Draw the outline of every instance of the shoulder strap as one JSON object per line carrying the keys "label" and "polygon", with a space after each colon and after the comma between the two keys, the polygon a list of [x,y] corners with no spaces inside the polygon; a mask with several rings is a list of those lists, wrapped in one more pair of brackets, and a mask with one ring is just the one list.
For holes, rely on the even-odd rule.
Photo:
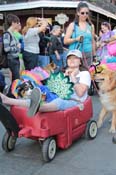
{"label": "shoulder strap", "polygon": [[4,34],[2,35],[7,34],[10,36],[10,42],[12,40],[12,36],[10,32],[8,31],[6,31],[2,33]]}
{"label": "shoulder strap", "polygon": [[7,55],[9,53],[5,52],[4,47],[4,37],[3,39],[4,34],[8,34],[10,37],[10,41],[9,45],[11,45],[12,37],[11,33],[9,31],[5,31],[4,33],[3,31],[2,38],[2,55]]}
{"label": "shoulder strap", "polygon": [[[76,24],[74,20],[74,29],[73,30],[75,39],[77,37],[76,33],[77,34],[76,28]],[[75,49],[77,49],[77,46],[78,48],[76,41],[75,43]]]}
{"label": "shoulder strap", "polygon": [[[78,24],[78,23],[74,21],[74,34],[76,39],[77,35],[77,32],[76,27]],[[75,41],[75,49],[80,49],[78,48],[82,45],[82,41],[80,42],[78,42],[78,45]]]}
{"label": "shoulder strap", "polygon": [[76,28],[76,24],[74,20],[74,27],[73,31],[74,29],[75,39],[77,35],[75,34],[77,33]]}

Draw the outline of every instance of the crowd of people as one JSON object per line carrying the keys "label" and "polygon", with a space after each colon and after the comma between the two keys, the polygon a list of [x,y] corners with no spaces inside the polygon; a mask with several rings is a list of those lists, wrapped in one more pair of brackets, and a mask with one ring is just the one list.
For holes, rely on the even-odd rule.
{"label": "crowd of people", "polygon": [[[15,104],[16,105],[26,106],[29,107],[29,115],[34,115],[39,105],[39,111],[44,112],[62,110],[78,105],[79,102],[83,102],[87,97],[87,91],[90,86],[91,82],[91,78],[87,68],[92,65],[93,61],[98,59],[101,60],[111,56],[108,51],[107,45],[112,42],[116,41],[116,34],[115,30],[111,30],[111,26],[109,22],[102,22],[98,37],[95,33],[95,28],[90,18],[90,11],[88,5],[84,2],[80,2],[77,8],[74,21],[69,24],[64,35],[62,41],[62,29],[60,25],[56,25],[52,26],[48,23],[46,19],[34,17],[29,17],[26,21],[25,26],[21,29],[20,19],[16,15],[10,14],[7,16],[6,21],[8,27],[7,30],[8,32],[3,34],[4,49],[7,53],[8,62],[8,66],[12,74],[12,82],[15,80],[20,78],[20,70],[23,65],[23,69],[30,70],[38,66],[43,67],[47,66],[51,61],[55,63],[59,71],[65,70],[64,74],[70,78],[70,81],[74,83],[74,92],[72,96],[74,100],[65,100],[58,97],[50,102],[40,105],[41,91],[37,89],[34,89],[31,98],[26,100],[20,99],[13,99],[4,95],[1,92],[0,96],[3,103],[11,105]],[[83,64],[86,70],[81,71],[80,66],[82,67]],[[23,60],[24,64],[21,62]],[[64,49],[64,45],[66,46]]]}

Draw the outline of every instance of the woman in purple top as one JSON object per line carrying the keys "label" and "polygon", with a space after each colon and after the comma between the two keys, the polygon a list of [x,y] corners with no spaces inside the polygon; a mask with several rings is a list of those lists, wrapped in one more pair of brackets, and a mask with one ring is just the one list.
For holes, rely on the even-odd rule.
{"label": "woman in purple top", "polygon": [[110,23],[106,22],[102,22],[104,23],[101,23],[101,27],[102,35],[100,39],[99,45],[97,51],[97,55],[100,59],[101,60],[106,58],[110,56],[108,53],[107,46],[109,39],[115,34],[113,33],[115,32],[111,31],[111,27]]}

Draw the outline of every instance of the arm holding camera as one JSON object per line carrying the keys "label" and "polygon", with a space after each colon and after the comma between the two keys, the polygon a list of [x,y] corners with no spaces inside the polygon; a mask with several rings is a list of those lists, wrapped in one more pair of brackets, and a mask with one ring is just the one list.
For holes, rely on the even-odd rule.
{"label": "arm holding camera", "polygon": [[48,25],[48,23],[46,19],[42,18],[37,18],[38,24],[37,26],[39,30],[39,32],[41,32],[45,31]]}

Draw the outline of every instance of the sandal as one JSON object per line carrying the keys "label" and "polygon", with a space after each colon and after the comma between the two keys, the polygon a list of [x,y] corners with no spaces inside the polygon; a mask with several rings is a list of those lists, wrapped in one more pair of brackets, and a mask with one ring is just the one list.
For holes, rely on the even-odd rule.
{"label": "sandal", "polygon": [[33,90],[30,97],[31,102],[28,112],[28,116],[34,116],[38,111],[40,105],[41,97],[41,90],[37,88],[33,89]]}

